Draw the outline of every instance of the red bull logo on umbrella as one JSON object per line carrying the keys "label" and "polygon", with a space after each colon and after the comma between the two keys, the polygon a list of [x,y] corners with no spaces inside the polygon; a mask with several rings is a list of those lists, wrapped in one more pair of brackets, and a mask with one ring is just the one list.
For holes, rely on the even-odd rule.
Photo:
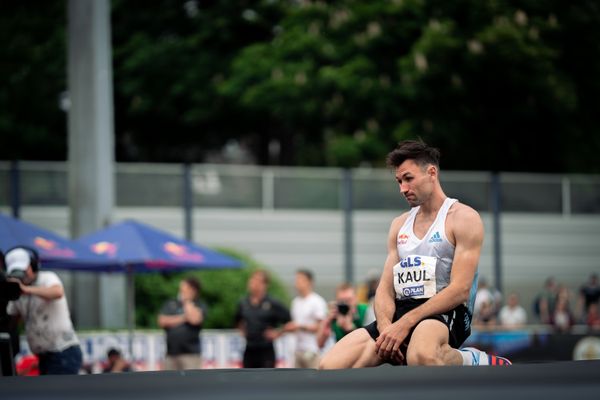
{"label": "red bull logo on umbrella", "polygon": [[202,262],[204,259],[203,255],[195,252],[190,252],[188,248],[184,245],[179,244],[172,242],[167,242],[162,246],[165,251],[173,256],[173,258],[184,261],[197,262]]}
{"label": "red bull logo on umbrella", "polygon": [[110,242],[102,241],[94,244],[90,246],[91,250],[95,253],[101,255],[105,255],[109,257],[114,258],[116,255],[118,248],[117,244]]}
{"label": "red bull logo on umbrella", "polygon": [[61,257],[71,258],[75,257],[75,253],[72,249],[66,248],[60,248],[59,244],[54,241],[37,235],[34,239],[34,246],[41,250],[42,253],[48,256],[52,256]]}

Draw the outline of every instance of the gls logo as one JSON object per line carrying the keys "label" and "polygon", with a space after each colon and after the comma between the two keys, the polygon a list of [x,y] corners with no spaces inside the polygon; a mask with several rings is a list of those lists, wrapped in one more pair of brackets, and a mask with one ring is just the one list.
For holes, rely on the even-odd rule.
{"label": "gls logo", "polygon": [[421,266],[422,262],[421,261],[421,257],[416,255],[413,259],[413,257],[408,257],[400,261],[400,264],[401,268],[405,268],[416,267]]}

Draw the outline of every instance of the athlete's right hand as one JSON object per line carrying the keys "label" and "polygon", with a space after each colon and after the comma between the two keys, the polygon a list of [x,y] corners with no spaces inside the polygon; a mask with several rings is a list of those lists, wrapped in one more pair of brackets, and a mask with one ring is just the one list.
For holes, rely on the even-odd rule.
{"label": "athlete's right hand", "polygon": [[410,326],[404,322],[402,318],[397,321],[389,325],[381,331],[379,336],[376,341],[376,351],[379,357],[384,360],[391,360],[398,363],[404,363],[404,357],[400,350],[403,343],[410,331]]}

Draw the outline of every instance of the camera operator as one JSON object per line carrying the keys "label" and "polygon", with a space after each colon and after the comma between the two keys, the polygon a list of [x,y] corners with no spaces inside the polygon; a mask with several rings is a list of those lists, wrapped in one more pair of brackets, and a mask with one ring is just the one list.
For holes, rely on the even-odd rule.
{"label": "camera operator", "polygon": [[77,374],[82,364],[82,353],[71,320],[66,298],[61,280],[54,272],[39,270],[40,264],[37,252],[30,248],[23,246],[18,246],[6,252],[5,261],[8,279],[18,283],[21,291],[21,296],[16,300],[9,302],[7,309],[8,314],[21,319],[24,323],[27,340],[31,351],[38,356],[40,374]]}
{"label": "camera operator", "polygon": [[329,309],[327,317],[320,323],[317,333],[317,342],[320,348],[324,346],[328,338],[334,333],[336,342],[347,334],[352,331],[363,326],[366,313],[368,308],[368,304],[358,303],[356,293],[354,287],[349,284],[345,283],[340,285],[336,289],[336,300],[329,303]]}

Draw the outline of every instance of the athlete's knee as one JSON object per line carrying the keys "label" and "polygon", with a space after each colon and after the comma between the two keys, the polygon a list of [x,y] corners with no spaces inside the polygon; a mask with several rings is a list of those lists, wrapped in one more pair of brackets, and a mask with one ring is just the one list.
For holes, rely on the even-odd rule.
{"label": "athlete's knee", "polygon": [[336,366],[329,354],[325,354],[321,359],[319,362],[318,368],[319,370],[336,369]]}
{"label": "athlete's knee", "polygon": [[436,349],[432,348],[424,348],[409,348],[407,356],[407,365],[412,366],[426,366],[443,365],[443,360],[440,358],[439,353]]}
{"label": "athlete's knee", "polygon": [[324,370],[339,369],[339,367],[335,365],[336,364],[327,359],[323,359],[319,362],[318,369],[320,370]]}

